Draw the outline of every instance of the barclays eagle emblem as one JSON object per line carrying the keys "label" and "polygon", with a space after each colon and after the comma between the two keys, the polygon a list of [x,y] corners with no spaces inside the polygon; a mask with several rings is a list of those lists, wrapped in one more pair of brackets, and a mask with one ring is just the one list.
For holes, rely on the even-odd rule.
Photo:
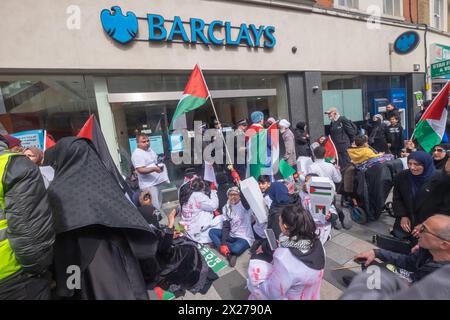
{"label": "barclays eagle emblem", "polygon": [[413,31],[409,31],[400,35],[395,41],[394,45],[394,49],[397,54],[407,54],[413,51],[417,46],[420,40],[419,34],[417,32]]}
{"label": "barclays eagle emblem", "polygon": [[112,38],[121,44],[125,44],[132,40],[136,37],[138,30],[138,20],[136,16],[133,12],[127,12],[126,16],[122,14],[121,8],[117,6],[113,6],[111,9],[112,13],[107,9],[102,10],[100,16],[102,25],[105,32]]}

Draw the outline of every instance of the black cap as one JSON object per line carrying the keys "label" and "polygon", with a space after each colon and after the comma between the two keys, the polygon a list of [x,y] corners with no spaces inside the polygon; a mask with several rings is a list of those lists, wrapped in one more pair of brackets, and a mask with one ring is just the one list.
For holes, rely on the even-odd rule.
{"label": "black cap", "polygon": [[248,126],[248,123],[246,119],[243,119],[239,120],[236,124],[237,126],[242,125],[244,126]]}

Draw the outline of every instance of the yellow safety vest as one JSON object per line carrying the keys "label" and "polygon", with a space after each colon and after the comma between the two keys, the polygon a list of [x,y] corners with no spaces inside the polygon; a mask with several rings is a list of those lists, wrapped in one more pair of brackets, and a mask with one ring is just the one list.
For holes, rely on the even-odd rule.
{"label": "yellow safety vest", "polygon": [[17,156],[19,154],[0,152],[0,175],[1,179],[0,184],[0,248],[0,281],[14,274],[22,269],[21,265],[19,264],[11,247],[9,241],[7,237],[7,230],[8,226],[6,216],[4,211],[5,207],[4,192],[3,180],[7,166],[10,160],[13,156]]}

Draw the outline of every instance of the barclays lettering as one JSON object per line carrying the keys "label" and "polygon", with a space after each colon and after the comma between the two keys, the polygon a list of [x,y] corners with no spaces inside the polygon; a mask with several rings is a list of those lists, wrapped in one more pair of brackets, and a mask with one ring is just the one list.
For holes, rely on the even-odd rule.
{"label": "barclays lettering", "polygon": [[[121,44],[125,44],[133,40],[140,40],[176,42],[222,46],[239,46],[273,48],[277,42],[275,36],[275,27],[242,23],[239,27],[233,25],[228,21],[215,20],[209,23],[197,18],[192,18],[188,21],[184,21],[178,16],[174,16],[173,20],[166,20],[163,16],[156,14],[147,14],[146,18],[148,25],[148,39],[136,39],[138,32],[138,19],[145,19],[139,18],[132,12],[128,12],[125,16],[119,6],[113,6],[111,10],[105,9],[101,12],[101,20],[104,31],[113,39]],[[231,31],[236,28],[236,32]]]}

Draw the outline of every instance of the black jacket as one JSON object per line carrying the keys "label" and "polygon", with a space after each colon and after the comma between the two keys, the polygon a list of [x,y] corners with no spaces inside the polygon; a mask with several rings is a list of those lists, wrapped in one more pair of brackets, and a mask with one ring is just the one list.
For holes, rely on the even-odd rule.
{"label": "black jacket", "polygon": [[449,197],[444,186],[446,186],[446,180],[441,171],[437,171],[435,175],[430,180],[423,184],[422,188],[417,193],[415,203],[412,198],[411,183],[408,176],[408,170],[403,170],[396,178],[394,183],[393,204],[394,215],[398,218],[405,217],[409,217],[411,221],[412,227],[425,221],[429,217],[435,214],[440,213],[450,215],[449,201],[447,199]]}
{"label": "black jacket", "polygon": [[374,249],[376,257],[386,263],[392,264],[398,267],[406,270],[413,273],[412,278],[413,282],[419,281],[421,279],[436,270],[450,263],[450,261],[444,262],[437,262],[433,261],[433,257],[428,250],[421,248],[419,250],[413,253],[408,255],[397,253],[390,251],[382,249]]}
{"label": "black jacket", "polygon": [[391,144],[390,150],[393,152],[396,152],[400,150],[404,147],[403,129],[400,124],[398,124],[395,126],[390,125],[385,128],[385,132],[386,138],[387,143]]}
{"label": "black jacket", "polygon": [[357,133],[353,128],[351,121],[343,116],[340,116],[337,121],[332,121],[330,125],[330,134],[333,141],[338,151],[346,151],[347,148],[350,147]]}
{"label": "black jacket", "polygon": [[297,128],[294,131],[295,142],[296,154],[297,157],[301,156],[305,156],[307,157],[311,156],[310,147],[310,140],[308,136],[307,138],[307,132],[304,130]]}
{"label": "black jacket", "polygon": [[386,130],[386,126],[381,121],[379,122],[375,122],[371,127],[371,129],[369,137],[369,142],[371,146],[379,152],[386,152],[390,151],[388,149],[385,132]]}
{"label": "black jacket", "polygon": [[[8,223],[7,234],[10,245],[18,262],[23,268],[23,272],[30,274],[41,274],[47,271],[51,263],[53,255],[53,245],[55,237],[55,233],[53,227],[53,218],[49,206],[47,194],[39,168],[26,157],[22,155],[18,155],[10,158],[1,181],[3,186],[5,206],[4,213]],[[0,141],[0,153],[6,149],[6,145]]]}

